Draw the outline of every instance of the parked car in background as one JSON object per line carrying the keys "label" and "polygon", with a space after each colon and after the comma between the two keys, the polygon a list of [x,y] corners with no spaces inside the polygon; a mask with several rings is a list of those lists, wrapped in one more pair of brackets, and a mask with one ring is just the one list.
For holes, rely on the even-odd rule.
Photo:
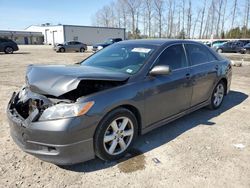
{"label": "parked car in background", "polygon": [[[7,108],[7,115],[9,120],[11,136],[18,146],[26,152],[46,161],[63,165],[82,162],[98,157],[104,160],[116,160],[124,156],[131,148],[137,137],[203,107],[207,106],[211,109],[218,109],[221,105],[225,96],[230,90],[232,71],[230,61],[225,59],[208,47],[200,43],[186,40],[131,40],[114,44],[89,57],[76,65],[49,66],[33,65],[28,67],[26,75],[26,85],[17,93],[13,93]],[[208,135],[204,132],[200,137]]]}
{"label": "parked car in background", "polygon": [[1,38],[0,39],[0,52],[3,52],[7,54],[11,54],[15,51],[18,51],[19,49],[17,44],[13,41],[9,39]]}
{"label": "parked car in background", "polygon": [[237,41],[231,41],[227,42],[221,46],[216,49],[216,50],[218,53],[231,52],[239,52],[243,46],[244,46],[248,43],[250,42],[246,40],[243,41],[239,40]]}
{"label": "parked car in background", "polygon": [[240,49],[239,52],[242,54],[250,54],[250,43],[247,44]]}
{"label": "parked car in background", "polygon": [[102,43],[100,43],[93,45],[93,50],[92,48],[93,52],[95,52],[104,48],[114,43],[122,41],[122,39],[120,38],[110,38],[108,39]]}
{"label": "parked car in background", "polygon": [[54,48],[55,51],[58,52],[85,52],[87,49],[87,45],[83,43],[76,41],[70,41],[66,42],[62,44],[57,44]]}
{"label": "parked car in background", "polygon": [[212,42],[212,46],[210,47],[215,47],[220,46],[229,41],[227,40],[217,40],[219,41],[214,41]]}

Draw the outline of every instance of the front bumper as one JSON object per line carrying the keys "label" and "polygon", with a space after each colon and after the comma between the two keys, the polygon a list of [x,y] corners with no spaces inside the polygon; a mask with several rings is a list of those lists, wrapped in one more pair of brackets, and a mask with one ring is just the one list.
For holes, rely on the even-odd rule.
{"label": "front bumper", "polygon": [[60,165],[66,165],[78,163],[86,161],[95,158],[93,143],[93,139],[94,133],[97,123],[96,118],[87,116],[83,116],[79,117],[56,120],[46,121],[38,121],[32,122],[30,117],[23,119],[17,112],[13,106],[12,100],[17,96],[13,95],[12,99],[8,105],[7,110],[7,114],[9,122],[11,135],[14,141],[22,150],[39,158],[45,161]]}

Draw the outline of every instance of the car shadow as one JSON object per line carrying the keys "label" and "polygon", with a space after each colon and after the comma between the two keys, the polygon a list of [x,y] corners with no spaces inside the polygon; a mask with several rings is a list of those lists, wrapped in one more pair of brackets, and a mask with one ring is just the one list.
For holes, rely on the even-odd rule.
{"label": "car shadow", "polygon": [[[60,166],[61,168],[72,171],[79,172],[90,172],[100,170],[111,167],[117,164],[120,171],[127,172],[131,172],[139,170],[145,168],[144,153],[154,149],[163,145],[176,138],[180,135],[189,130],[199,125],[216,126],[216,123],[212,121],[212,118],[216,117],[225,112],[238,105],[248,98],[248,95],[238,91],[232,91],[226,96],[222,105],[219,109],[215,110],[210,110],[206,108],[203,108],[192,113],[168,124],[152,131],[138,138],[133,148],[129,154],[122,159],[118,161],[110,162],[105,162],[97,158],[83,163],[67,166]],[[153,159],[157,164],[159,162],[157,158]]]}
{"label": "car shadow", "polygon": [[1,53],[0,51],[0,55],[18,55],[22,54],[20,55],[24,54],[22,55],[26,54],[30,54],[30,52],[14,52],[11,54],[6,54],[3,52]]}

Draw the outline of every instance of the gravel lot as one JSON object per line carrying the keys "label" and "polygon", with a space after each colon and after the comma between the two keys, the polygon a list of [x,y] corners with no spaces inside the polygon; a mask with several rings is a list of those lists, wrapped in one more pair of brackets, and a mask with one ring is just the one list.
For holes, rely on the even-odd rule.
{"label": "gravel lot", "polygon": [[[88,56],[91,53],[69,53],[59,54],[52,51],[51,46],[20,46],[20,50],[14,54],[10,55],[0,54],[0,149],[0,187],[103,187],[184,187],[250,187],[250,101],[249,97],[250,93],[250,66],[234,67],[234,71],[232,85],[230,94],[226,97],[224,103],[221,108],[215,111],[211,111],[207,109],[202,109],[165,126],[155,130],[139,138],[132,152],[126,159],[117,162],[107,163],[101,161],[97,159],[84,163],[63,168],[42,161],[21,151],[14,143],[10,137],[8,125],[5,110],[9,99],[14,90],[19,90],[24,83],[25,69],[28,64],[70,64],[75,63]],[[237,55],[241,60],[243,58],[250,59],[250,55]],[[231,54],[226,54],[229,59]],[[231,55],[235,58],[235,54]]]}

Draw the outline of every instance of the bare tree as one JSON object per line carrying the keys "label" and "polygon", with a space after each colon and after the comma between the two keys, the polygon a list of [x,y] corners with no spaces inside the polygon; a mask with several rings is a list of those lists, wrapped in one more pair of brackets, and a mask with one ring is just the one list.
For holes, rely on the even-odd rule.
{"label": "bare tree", "polygon": [[173,32],[174,22],[174,18],[176,6],[175,1],[169,0],[168,0],[167,4],[168,8],[167,25],[167,36],[170,38],[172,38]]}
{"label": "bare tree", "polygon": [[250,0],[246,0],[245,3],[244,7],[245,5],[245,15],[244,24],[245,28],[244,35],[246,38],[247,34],[249,19],[250,5]]}
{"label": "bare tree", "polygon": [[164,5],[164,1],[162,0],[154,0],[154,5],[156,14],[156,18],[158,22],[159,38],[163,37],[162,36],[162,21],[163,17]]}
{"label": "bare tree", "polygon": [[145,0],[144,3],[145,3],[146,13],[147,18],[148,32],[148,36],[151,37],[151,27],[152,23],[151,25],[153,14],[153,0]]}
{"label": "bare tree", "polygon": [[220,29],[219,31],[220,27],[221,15],[223,3],[223,0],[217,0],[218,6],[217,12],[218,16],[216,28],[216,36],[219,37],[219,33]]}
{"label": "bare tree", "polygon": [[225,20],[226,11],[227,7],[227,0],[224,0],[224,6],[222,18],[221,25],[221,33],[224,32]]}
{"label": "bare tree", "polygon": [[196,27],[200,17],[201,12],[201,8],[200,10],[199,8],[198,13],[196,16],[196,17],[193,28],[192,38],[195,38]]}
{"label": "bare tree", "polygon": [[203,25],[205,14],[206,7],[207,3],[207,0],[204,0],[203,5],[204,5],[202,10],[201,15],[200,27],[199,38],[202,38]]}
{"label": "bare tree", "polygon": [[231,29],[233,29],[235,20],[235,16],[238,3],[238,1],[236,0],[234,0],[233,9],[232,16]]}
{"label": "bare tree", "polygon": [[186,27],[187,33],[187,37],[190,38],[191,31],[192,21],[192,7],[191,0],[189,0],[188,4],[187,19],[187,29]]}

